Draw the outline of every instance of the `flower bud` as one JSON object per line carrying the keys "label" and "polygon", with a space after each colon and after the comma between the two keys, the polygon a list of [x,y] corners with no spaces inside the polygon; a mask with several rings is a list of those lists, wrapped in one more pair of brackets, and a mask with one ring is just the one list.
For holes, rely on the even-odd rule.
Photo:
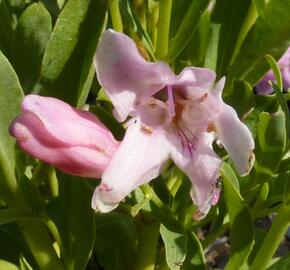
{"label": "flower bud", "polygon": [[29,95],[24,98],[22,105],[22,113],[11,123],[9,131],[11,135],[15,137],[18,143],[23,150],[34,157],[54,166],[62,171],[73,175],[93,178],[97,178],[101,177],[119,144],[114,138],[110,131],[102,124],[96,116],[89,112],[73,108],[68,104],[60,100],[54,98],[35,95]]}
{"label": "flower bud", "polygon": [[[283,89],[287,91],[289,91],[290,85],[290,46],[278,62],[278,65],[280,69],[283,81]],[[257,94],[262,95],[267,95],[273,93],[274,91],[272,87],[269,83],[269,81],[271,81],[275,82],[275,76],[272,70],[269,70],[264,76],[262,79],[255,87]]]}

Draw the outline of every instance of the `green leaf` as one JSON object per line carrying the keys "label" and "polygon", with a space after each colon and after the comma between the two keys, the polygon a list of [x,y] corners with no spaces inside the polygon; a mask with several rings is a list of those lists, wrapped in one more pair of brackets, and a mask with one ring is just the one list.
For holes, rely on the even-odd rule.
{"label": "green leaf", "polygon": [[249,210],[247,205],[239,193],[235,186],[224,171],[229,170],[229,164],[224,163],[222,170],[224,193],[225,199],[229,214],[230,224],[230,239],[231,247],[230,260],[226,267],[227,270],[236,270],[241,269],[244,265],[254,245],[254,230],[253,221]]}
{"label": "green leaf", "polygon": [[61,247],[60,254],[66,266],[66,269],[75,270],[81,270],[86,268],[89,259],[93,248],[95,234],[94,219],[94,212],[91,208],[92,191],[84,181],[83,179],[71,176],[58,172],[59,186],[59,198],[56,203],[55,208],[51,209],[51,214],[58,214],[55,218],[55,222],[59,231],[61,240]]}
{"label": "green leaf", "polygon": [[287,206],[289,206],[290,204],[290,184],[289,171],[285,173],[282,173],[284,182],[284,192],[283,196],[284,194],[283,203]]}
{"label": "green leaf", "polygon": [[233,80],[233,85],[231,89],[224,98],[225,102],[232,106],[235,109],[239,116],[241,118],[253,108],[255,104],[255,101],[252,87],[246,82],[245,81]]}
{"label": "green leaf", "polygon": [[144,208],[150,201],[152,197],[153,196],[144,196],[143,200],[138,201],[133,207],[132,205],[131,212],[132,217],[134,217],[138,214],[140,210]]}
{"label": "green leaf", "polygon": [[286,256],[282,258],[275,263],[269,267],[268,266],[267,270],[289,270],[290,268],[290,255]]}
{"label": "green leaf", "polygon": [[234,187],[235,187],[237,191],[241,191],[240,190],[239,182],[235,173],[230,165],[226,163],[224,163],[222,170],[223,170],[223,174],[227,179],[231,181],[232,185],[234,185]]}
{"label": "green leaf", "polygon": [[202,246],[196,235],[193,231],[188,231],[188,245],[187,250],[188,250],[185,261],[184,262],[181,268],[181,270],[193,270],[191,269],[200,270],[205,270],[206,268],[205,263],[205,259]]}
{"label": "green leaf", "polygon": [[16,265],[4,260],[0,259],[0,270],[19,270],[19,269]]}
{"label": "green leaf", "polygon": [[[1,241],[0,250],[0,255],[1,259],[8,261],[15,264],[15,265],[19,265],[19,260],[23,255],[29,263],[35,270],[39,268],[33,256],[31,251],[28,246],[23,236],[23,228],[20,224],[20,226],[14,222],[0,226],[0,237]],[[25,220],[19,220],[19,224]],[[27,222],[31,222],[31,220]],[[5,270],[7,269],[2,269]]]}
{"label": "green leaf", "polygon": [[207,10],[202,16],[199,23],[197,28],[192,37],[186,49],[187,51],[187,56],[193,66],[198,66],[203,67],[205,63],[206,56],[206,52],[208,47],[210,36],[210,14]]}
{"label": "green leaf", "polygon": [[269,68],[264,57],[267,54],[271,54],[275,59],[279,59],[289,46],[290,44],[290,19],[289,15],[290,3],[288,0],[284,0],[278,1],[274,0],[270,0],[266,6],[263,12],[264,15],[259,17],[258,18],[248,33],[242,44],[239,52],[234,62],[230,71],[230,77],[234,77],[247,81],[251,84],[255,84]]}
{"label": "green leaf", "polygon": [[[168,58],[171,63],[182,51],[186,46],[192,37],[197,27],[201,17],[203,13],[207,7],[209,2],[209,0],[194,0],[196,1],[192,1],[190,6],[184,15],[182,21],[177,23],[181,26],[179,26],[177,31],[171,39],[169,43],[169,54]],[[172,10],[174,11],[174,7]]]}
{"label": "green leaf", "polygon": [[286,146],[286,136],[285,119],[285,115],[283,111],[279,110],[278,112],[271,114],[264,112],[261,113],[259,117],[258,130],[258,143],[256,143],[256,156],[255,169],[257,170],[258,174],[255,176],[257,180],[266,181],[268,177],[273,175],[277,170],[284,153]]}
{"label": "green leaf", "polygon": [[285,115],[285,123],[286,133],[287,137],[289,137],[290,129],[290,118],[288,106],[281,89],[280,90],[274,82],[273,84],[273,88],[277,96],[278,101],[281,107],[281,108]]}
{"label": "green leaf", "polygon": [[30,265],[25,258],[26,257],[21,256],[20,259],[20,269],[23,270],[33,270],[33,269]]}
{"label": "green leaf", "polygon": [[0,16],[1,20],[0,27],[0,50],[5,54],[8,59],[11,59],[12,55],[13,32],[12,20],[12,16],[10,11],[7,5],[5,0],[0,0]]}
{"label": "green leaf", "polygon": [[89,71],[89,73],[85,82],[80,92],[80,94],[76,107],[81,108],[86,104],[86,100],[88,96],[91,86],[92,85],[95,74],[95,70],[94,65],[91,65],[91,67]]}
{"label": "green leaf", "polygon": [[102,0],[97,1],[93,0],[70,0],[65,6],[58,18],[45,52],[41,72],[41,81],[44,86],[46,95],[54,96],[62,99],[73,105],[77,105],[79,100],[82,95],[82,91],[87,91],[87,88],[83,89],[88,77],[100,34],[102,30],[106,12],[106,1]]}
{"label": "green leaf", "polygon": [[0,225],[6,224],[7,223],[14,222],[19,220],[28,219],[32,218],[31,213],[18,209],[9,208],[7,209],[0,210]]}
{"label": "green leaf", "polygon": [[188,244],[186,231],[182,225],[179,222],[172,218],[167,217],[166,219],[162,219],[162,222],[160,226],[160,233],[163,241],[165,245],[166,256],[166,260],[168,265],[171,270],[179,270],[185,260],[187,251],[187,244]]}
{"label": "green leaf", "polygon": [[125,131],[124,127],[109,113],[100,106],[90,106],[90,110],[97,115],[97,116],[101,121],[103,123],[109,128],[115,137],[116,139],[120,140],[124,137]]}
{"label": "green leaf", "polygon": [[172,10],[173,14],[171,15],[170,26],[170,39],[174,36],[175,36],[178,31],[179,25],[180,27],[180,22],[184,19],[184,15],[188,10],[189,9],[191,4],[192,4],[192,0],[172,0]]}
{"label": "green leaf", "polygon": [[23,197],[31,210],[33,214],[33,216],[39,217],[43,217],[44,213],[44,205],[38,188],[35,183],[24,175],[24,172],[21,173],[23,174],[18,176],[18,181],[19,189],[22,193]]}
{"label": "green leaf", "polygon": [[274,58],[270,55],[266,55],[265,57],[272,70],[274,74],[277,85],[280,91],[281,93],[283,89],[283,82],[281,72],[279,67],[277,63]]}
{"label": "green leaf", "polygon": [[0,116],[1,114],[0,123],[0,193],[3,193],[3,196],[9,195],[6,193],[16,189],[16,182],[14,173],[15,167],[15,154],[14,149],[15,143],[14,139],[10,136],[8,131],[11,121],[19,114],[20,108],[20,103],[23,98],[23,93],[16,74],[8,60],[7,60],[0,50]]}
{"label": "green leaf", "polygon": [[279,67],[277,63],[274,58],[270,55],[266,55],[266,58],[270,66],[273,71],[275,77],[276,83],[272,82],[270,82],[276,94],[277,98],[278,101],[285,115],[286,120],[285,118],[286,124],[285,122],[286,128],[286,132],[287,136],[289,136],[290,126],[290,119],[288,106],[284,96],[282,92],[283,92],[283,80],[281,72]]}
{"label": "green leaf", "polygon": [[216,71],[219,77],[221,77],[226,74],[233,59],[239,40],[239,36],[245,21],[252,0],[218,0],[216,4],[212,18],[212,22],[221,24],[219,35],[218,51],[217,58],[217,66]]}
{"label": "green leaf", "polygon": [[210,30],[211,34],[209,40],[207,49],[205,57],[205,67],[213,70],[216,71],[217,62],[218,52],[218,44],[220,28],[221,28],[219,24],[217,24],[211,23],[211,28]]}
{"label": "green leaf", "polygon": [[32,91],[39,78],[41,65],[42,60],[45,48],[50,36],[52,28],[52,24],[50,14],[41,3],[36,3],[29,6],[22,14],[17,25],[14,38],[15,39],[14,46],[14,66],[25,93],[28,93]]}
{"label": "green leaf", "polygon": [[266,1],[264,0],[253,0],[253,2],[257,11],[259,15],[262,15],[263,13],[264,8],[266,4]]}
{"label": "green leaf", "polygon": [[98,260],[103,267],[107,270],[124,270],[135,269],[135,264],[137,252],[137,244],[138,240],[137,229],[132,218],[123,214],[119,213],[110,213],[106,214],[96,215],[96,236],[95,247]]}

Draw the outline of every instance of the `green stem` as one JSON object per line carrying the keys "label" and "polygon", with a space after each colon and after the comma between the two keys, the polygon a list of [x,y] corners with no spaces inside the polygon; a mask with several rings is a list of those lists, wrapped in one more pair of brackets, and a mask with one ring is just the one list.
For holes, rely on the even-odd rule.
{"label": "green stem", "polygon": [[51,192],[51,194],[53,197],[57,197],[59,193],[58,179],[57,178],[55,170],[51,165],[48,169],[48,179]]}
{"label": "green stem", "polygon": [[109,7],[112,20],[113,27],[116,31],[121,32],[123,32],[123,25],[120,11],[119,6],[118,0],[109,0],[108,3],[109,3]]}
{"label": "green stem", "polygon": [[158,197],[155,193],[153,189],[151,188],[149,184],[145,184],[140,187],[145,196],[148,196],[152,199],[150,199],[156,206],[161,207],[163,206],[163,203]]}
{"label": "green stem", "polygon": [[153,6],[151,18],[151,26],[152,32],[151,37],[153,45],[156,51],[157,41],[157,27],[159,15],[159,8],[157,4],[154,8]]}
{"label": "green stem", "polygon": [[139,247],[137,261],[135,269],[138,270],[154,270],[155,268],[155,260],[159,235],[159,224],[158,224],[153,221],[151,221],[155,223],[147,224],[141,224],[139,228]]}
{"label": "green stem", "polygon": [[3,190],[3,194],[6,195],[13,196],[13,198],[17,190],[17,183],[14,173],[13,175],[13,170],[11,164],[8,159],[4,151],[0,145],[0,177],[2,178],[0,182],[1,193]]}
{"label": "green stem", "polygon": [[53,221],[47,216],[45,216],[44,219],[44,221],[47,227],[51,233],[58,245],[60,248],[61,242],[61,240],[58,229]]}
{"label": "green stem", "polygon": [[282,205],[278,212],[276,217],[259,250],[252,264],[249,269],[252,270],[265,270],[268,265],[279,245],[284,236],[284,235],[288,228],[290,221],[290,207],[285,207],[287,206]]}
{"label": "green stem", "polygon": [[172,0],[160,0],[159,3],[159,18],[158,25],[157,42],[156,55],[157,59],[164,59],[167,57],[168,51],[169,32],[170,28],[171,10],[172,4]]}
{"label": "green stem", "polygon": [[134,8],[139,18],[141,24],[144,30],[146,31],[147,27],[147,23],[146,12],[144,0],[134,0],[133,2]]}
{"label": "green stem", "polygon": [[252,215],[254,216],[261,210],[263,205],[267,199],[269,191],[269,184],[267,183],[265,183],[261,185],[259,189],[260,189],[254,205],[252,208]]}

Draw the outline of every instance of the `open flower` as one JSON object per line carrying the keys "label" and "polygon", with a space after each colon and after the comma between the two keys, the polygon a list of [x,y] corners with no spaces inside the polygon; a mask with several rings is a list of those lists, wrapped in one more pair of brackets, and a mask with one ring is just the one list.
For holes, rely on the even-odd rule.
{"label": "open flower", "polygon": [[114,138],[110,131],[91,113],[83,110],[74,109],[68,104],[60,100],[49,97],[43,97],[36,95],[27,95],[22,102],[22,114],[15,119],[10,126],[10,134],[14,136],[22,149],[31,155],[45,162],[50,164],[67,173],[74,175],[95,178],[100,178],[107,166],[112,156],[119,144]]}
{"label": "open flower", "polygon": [[125,35],[108,29],[101,37],[95,59],[95,65],[99,81],[112,101],[115,108],[115,114],[119,121],[124,121],[130,116],[126,133],[124,138],[109,164],[103,175],[101,184],[95,190],[92,202],[92,207],[102,212],[108,212],[117,207],[120,201],[126,197],[132,190],[158,176],[165,162],[171,158],[179,168],[183,170],[192,181],[191,197],[199,209],[201,216],[207,213],[211,205],[217,202],[219,191],[216,182],[218,178],[221,162],[220,158],[213,152],[212,143],[216,134],[229,154],[240,174],[246,174],[252,166],[254,158],[253,152],[254,144],[250,131],[238,118],[235,110],[222,101],[221,94],[224,84],[224,78],[215,84],[216,73],[208,69],[190,67],[185,69],[177,77],[165,62],[148,62],[143,59],[133,41]]}
{"label": "open flower", "polygon": [[[290,86],[290,48],[287,49],[287,50],[278,62],[279,68],[280,68],[283,81],[283,87],[286,91]],[[262,79],[255,87],[258,94],[263,95],[267,95],[273,93],[273,89],[269,83],[269,81],[275,81],[275,76],[272,70],[269,70]]]}

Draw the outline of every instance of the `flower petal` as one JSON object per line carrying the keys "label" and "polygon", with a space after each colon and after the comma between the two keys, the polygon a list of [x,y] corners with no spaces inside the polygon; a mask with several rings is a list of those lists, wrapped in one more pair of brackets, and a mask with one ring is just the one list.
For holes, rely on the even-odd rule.
{"label": "flower petal", "polygon": [[168,148],[166,145],[166,141],[164,138],[163,132],[159,131],[152,132],[142,127],[139,119],[137,119],[135,123],[132,123],[127,130],[124,138],[120,146],[114,155],[102,178],[102,182],[95,190],[92,201],[92,208],[96,209],[101,212],[109,212],[118,206],[119,202],[125,198],[129,193],[139,186],[149,181],[158,176],[163,164],[169,158]]}
{"label": "flower petal", "polygon": [[184,69],[183,69],[181,73],[180,73],[176,82],[174,83],[177,85],[185,85],[192,86],[204,89],[208,89],[212,87],[214,84],[216,76],[215,72],[211,70],[206,68],[192,67],[188,67]]}
{"label": "flower petal", "polygon": [[253,153],[254,145],[254,141],[252,135],[250,131],[245,124],[240,121],[234,109],[227,104],[223,104],[223,110],[218,118],[213,123],[218,135],[219,140],[221,141],[226,150],[229,154],[234,163],[236,168],[241,175],[247,174],[252,167],[255,157]]}
{"label": "flower petal", "polygon": [[166,126],[170,123],[171,119],[171,117],[168,109],[168,105],[160,100],[156,99],[152,97],[149,97],[140,103],[140,106],[138,106],[138,113],[143,124],[150,127],[158,128],[162,128]]}
{"label": "flower petal", "polygon": [[[218,180],[221,163],[220,158],[215,153],[212,148],[213,135],[209,133],[203,133],[198,139],[194,146],[194,151],[192,155],[186,154],[178,139],[173,143],[173,147],[171,151],[171,157],[177,166],[186,173],[192,182],[191,195],[193,202],[198,206],[198,210],[195,216],[196,219],[200,219],[206,215],[212,205],[216,204],[219,196],[219,189],[216,185]],[[171,142],[174,142],[174,138],[171,138]]]}
{"label": "flower petal", "polygon": [[109,162],[111,157],[101,152],[89,148],[78,146],[72,147],[68,147],[59,141],[55,140],[45,128],[39,119],[31,112],[25,112],[14,120],[10,127],[10,134],[16,138],[21,148],[34,157],[54,166],[67,173],[79,176],[98,178],[102,175]]}
{"label": "flower petal", "polygon": [[275,81],[275,77],[273,71],[271,70],[266,73],[266,74],[263,78],[255,87],[256,90],[259,95],[268,95],[272,93],[273,93],[273,89],[269,83],[269,81]]}
{"label": "flower petal", "polygon": [[90,112],[75,109],[68,104],[58,99],[48,97],[44,97],[36,95],[29,95],[24,98],[22,105],[22,112],[32,112],[41,122],[41,123],[54,139],[62,143],[62,145],[73,146],[83,146],[92,148],[111,154],[115,151],[116,142],[110,131]]}
{"label": "flower petal", "polygon": [[135,109],[135,103],[139,101],[142,97],[149,97],[161,89],[167,84],[171,84],[175,82],[176,78],[167,63],[161,62],[147,62],[140,54],[134,42],[127,36],[121,33],[116,32],[112,30],[108,30],[103,33],[100,39],[95,59],[95,66],[99,82],[105,89],[115,108],[120,121],[124,121],[129,113],[133,113]]}

